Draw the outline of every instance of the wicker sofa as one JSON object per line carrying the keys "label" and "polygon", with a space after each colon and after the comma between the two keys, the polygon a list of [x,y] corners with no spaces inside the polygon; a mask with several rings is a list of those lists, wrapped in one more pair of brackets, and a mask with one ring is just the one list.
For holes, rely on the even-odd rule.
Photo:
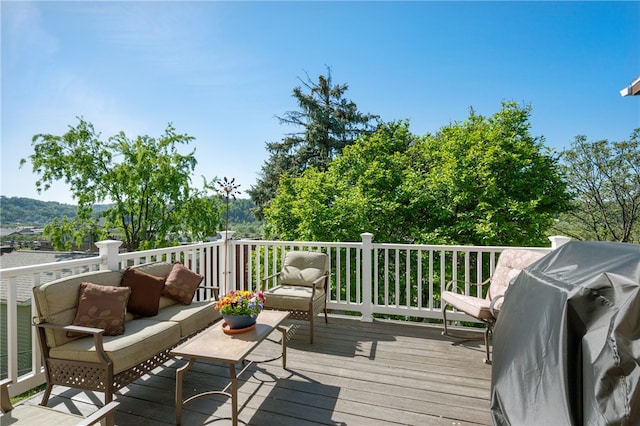
{"label": "wicker sofa", "polygon": [[151,296],[152,288],[138,287],[138,299],[155,298],[158,302],[156,315],[144,316],[125,310],[122,334],[106,336],[104,328],[88,327],[75,325],[80,315],[80,300],[84,298],[85,283],[122,293],[126,277],[131,277],[133,272],[159,279],[163,286],[176,265],[162,262],[134,266],[124,271],[96,271],[66,277],[37,286],[33,291],[38,314],[34,320],[44,360],[47,384],[41,404],[46,406],[54,384],[105,393],[105,405],[113,400],[113,393],[170,359],[169,349],[218,320],[220,316],[214,305],[218,295],[215,288],[208,288],[214,300],[206,302],[178,301],[164,294]]}

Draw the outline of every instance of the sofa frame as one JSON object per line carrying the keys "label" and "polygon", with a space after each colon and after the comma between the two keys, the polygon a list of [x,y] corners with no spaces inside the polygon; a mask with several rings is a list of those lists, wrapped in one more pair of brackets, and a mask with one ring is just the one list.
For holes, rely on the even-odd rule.
{"label": "sofa frame", "polygon": [[[46,381],[46,387],[40,405],[46,406],[54,385],[60,385],[90,391],[103,392],[105,405],[112,401],[114,393],[171,359],[170,351],[179,344],[213,324],[216,320],[182,338],[169,347],[155,354],[151,357],[114,375],[113,363],[103,348],[103,329],[71,325],[56,324],[42,321],[36,316],[34,322],[44,362]],[[97,356],[101,362],[74,361],[50,357],[50,349],[47,343],[46,329],[80,332],[92,336]],[[218,298],[220,288],[209,286],[200,286],[199,289],[207,289],[211,291],[214,299]]]}

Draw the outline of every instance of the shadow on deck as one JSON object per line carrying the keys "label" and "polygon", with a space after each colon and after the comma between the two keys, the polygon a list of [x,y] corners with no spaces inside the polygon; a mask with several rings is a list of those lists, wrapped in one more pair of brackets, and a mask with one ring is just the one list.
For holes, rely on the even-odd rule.
{"label": "shadow on deck", "polygon": [[[461,341],[441,336],[442,326],[377,320],[372,323],[361,323],[358,318],[330,316],[328,325],[319,319],[316,324],[316,341],[312,346],[308,342],[308,323],[289,321],[291,328],[287,354],[287,370],[283,369],[280,361],[253,364],[240,378],[239,397],[239,423],[246,425],[426,425],[491,424],[489,409],[491,366],[483,363],[484,349],[481,332],[470,332],[477,339]],[[121,403],[115,418],[116,425],[175,425],[175,371],[187,361],[174,359],[118,392],[115,399]],[[211,395],[185,404],[182,419],[182,425],[231,424],[231,402],[223,396]],[[184,387],[185,397],[205,391],[224,388],[228,383],[228,369],[225,365],[198,361],[185,376]],[[103,395],[55,386],[48,406],[60,410],[87,415],[103,404]],[[249,359],[257,361],[277,356],[280,349],[280,333],[275,332],[253,352]],[[41,397],[37,395],[23,403],[37,404]]]}

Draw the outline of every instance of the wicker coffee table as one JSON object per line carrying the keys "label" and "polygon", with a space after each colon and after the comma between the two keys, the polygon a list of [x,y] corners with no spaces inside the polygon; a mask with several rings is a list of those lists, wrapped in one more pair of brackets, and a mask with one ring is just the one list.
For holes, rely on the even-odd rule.
{"label": "wicker coffee table", "polygon": [[[290,314],[286,312],[265,310],[259,314],[255,328],[244,333],[238,334],[226,334],[222,329],[223,321],[219,322],[173,349],[170,355],[188,358],[189,362],[184,366],[178,369],[176,373],[176,424],[180,426],[183,405],[199,397],[215,394],[220,394],[232,398],[232,421],[234,426],[238,425],[238,386],[237,377],[249,368],[253,362],[244,363],[246,358],[275,328],[282,332],[282,366],[286,369],[286,329],[280,326],[281,322]],[[183,400],[182,380],[184,375],[193,365],[198,360],[208,360],[228,364],[231,383],[222,390],[202,392]],[[236,364],[243,362],[244,367],[236,374]],[[232,392],[228,392],[230,386]]]}

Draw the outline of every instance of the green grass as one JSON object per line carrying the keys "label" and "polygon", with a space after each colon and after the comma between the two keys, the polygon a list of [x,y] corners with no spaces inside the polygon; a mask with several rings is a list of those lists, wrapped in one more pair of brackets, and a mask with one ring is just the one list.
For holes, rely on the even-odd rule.
{"label": "green grass", "polygon": [[23,400],[31,397],[44,390],[47,384],[43,384],[35,388],[29,390],[19,395],[10,398],[11,404],[14,405],[19,402]]}

